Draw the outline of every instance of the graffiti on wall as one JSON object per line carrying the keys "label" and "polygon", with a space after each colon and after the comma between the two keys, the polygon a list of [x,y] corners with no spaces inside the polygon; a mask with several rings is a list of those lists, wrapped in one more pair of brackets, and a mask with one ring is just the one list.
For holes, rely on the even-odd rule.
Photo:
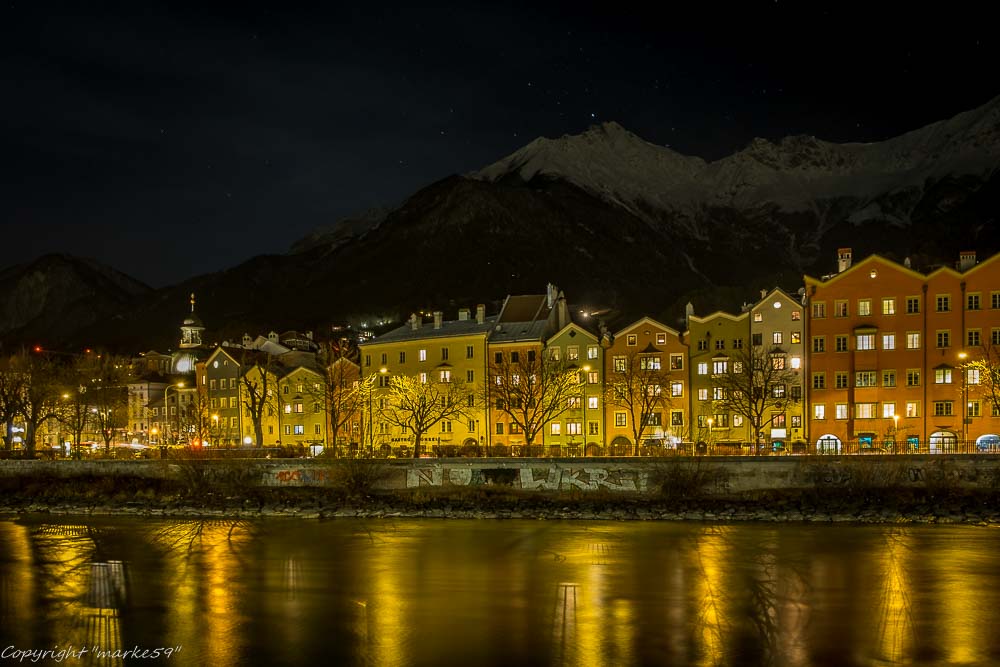
{"label": "graffiti on wall", "polygon": [[[510,482],[513,487],[528,490],[553,491],[566,491],[574,489],[589,491],[604,489],[616,492],[645,492],[648,474],[644,471],[609,469],[595,467],[573,468],[552,467],[544,468],[528,467],[504,470],[514,473]],[[427,486],[437,487],[449,485],[460,486],[477,486],[492,484],[497,472],[489,469],[457,468],[448,468],[440,466],[407,469],[406,484],[408,488]]]}
{"label": "graffiti on wall", "polygon": [[330,483],[330,474],[328,470],[324,469],[302,468],[295,469],[268,470],[265,474],[265,485],[270,486],[323,486]]}

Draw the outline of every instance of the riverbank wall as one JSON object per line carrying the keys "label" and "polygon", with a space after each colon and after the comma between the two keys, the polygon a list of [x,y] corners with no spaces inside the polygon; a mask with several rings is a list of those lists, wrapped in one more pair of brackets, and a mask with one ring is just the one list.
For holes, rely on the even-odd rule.
{"label": "riverbank wall", "polygon": [[552,494],[595,491],[632,496],[659,495],[673,485],[688,487],[697,482],[699,494],[723,496],[748,492],[812,488],[844,488],[877,484],[909,488],[942,485],[968,489],[1000,489],[1000,455],[909,455],[891,456],[678,457],[651,459],[609,458],[577,459],[427,459],[405,460],[338,460],[304,459],[272,461],[230,459],[226,460],[175,459],[144,461],[0,461],[0,480],[46,477],[54,481],[78,478],[129,478],[186,481],[197,475],[209,487],[213,480],[230,483],[235,475],[240,483],[252,487],[337,487],[347,478],[368,475],[372,491],[493,487],[506,487],[522,491]]}

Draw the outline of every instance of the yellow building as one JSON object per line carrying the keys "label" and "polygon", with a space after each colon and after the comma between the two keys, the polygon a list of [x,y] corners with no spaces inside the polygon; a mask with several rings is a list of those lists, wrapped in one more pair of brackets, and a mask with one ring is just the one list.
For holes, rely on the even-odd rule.
{"label": "yellow building", "polygon": [[455,454],[464,449],[485,447],[488,434],[489,424],[483,401],[483,383],[487,373],[486,340],[497,318],[485,318],[485,305],[478,305],[474,317],[469,309],[459,309],[457,320],[444,320],[442,311],[435,311],[431,322],[425,322],[421,315],[415,314],[401,327],[360,344],[361,375],[365,377],[375,374],[380,375],[367,402],[368,406],[362,419],[362,449],[384,456],[392,453],[405,456],[411,454],[414,441],[413,433],[391,424],[385,417],[384,412],[390,395],[389,386],[393,376],[406,376],[418,379],[420,383],[453,383],[460,384],[467,401],[461,420],[451,419],[438,422],[422,438],[422,450],[429,453]]}
{"label": "yellow building", "polygon": [[305,366],[298,366],[287,370],[278,382],[280,411],[278,417],[278,423],[280,427],[280,444],[304,447],[323,446],[326,442],[327,423],[323,388],[324,378],[320,372]]}

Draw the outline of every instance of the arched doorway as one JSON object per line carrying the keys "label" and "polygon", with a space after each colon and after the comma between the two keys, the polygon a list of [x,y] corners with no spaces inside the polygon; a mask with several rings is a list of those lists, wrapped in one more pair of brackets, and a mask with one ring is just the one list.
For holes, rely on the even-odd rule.
{"label": "arched doorway", "polygon": [[617,436],[611,441],[609,455],[614,456],[629,456],[634,453],[633,444],[626,436]]}
{"label": "arched doorway", "polygon": [[818,439],[817,444],[817,453],[824,454],[838,454],[841,452],[842,442],[838,437],[832,434],[825,434]]}
{"label": "arched doorway", "polygon": [[977,450],[981,452],[993,452],[1000,451],[1000,435],[994,434],[985,434],[977,438],[976,442]]}
{"label": "arched doorway", "polygon": [[957,450],[957,437],[954,433],[947,431],[939,431],[931,434],[929,441],[929,449],[930,453],[942,453],[953,452]]}
{"label": "arched doorway", "polygon": [[479,451],[478,442],[475,438],[469,437],[463,443],[461,453],[463,457],[475,457],[481,455]]}

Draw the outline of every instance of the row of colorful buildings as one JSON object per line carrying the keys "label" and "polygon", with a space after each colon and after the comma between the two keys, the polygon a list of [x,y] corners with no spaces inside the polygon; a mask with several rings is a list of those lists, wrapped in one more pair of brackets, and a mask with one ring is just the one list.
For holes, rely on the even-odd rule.
{"label": "row of colorful buildings", "polygon": [[[806,278],[798,291],[766,290],[737,313],[717,312],[699,315],[689,303],[682,331],[647,316],[609,331],[596,315],[571,307],[563,293],[550,284],[544,294],[507,296],[497,313],[487,313],[484,305],[458,311],[454,320],[435,310],[428,318],[414,313],[404,325],[359,344],[356,358],[336,358],[337,369],[318,355],[311,335],[292,332],[207,348],[201,342],[202,324],[193,311],[182,327],[182,348],[172,355],[146,354],[145,363],[163,374],[130,385],[129,432],[154,441],[189,442],[196,429],[205,445],[284,445],[357,447],[377,454],[413,450],[413,430],[386,416],[393,397],[393,377],[417,378],[420,383],[460,385],[465,406],[420,436],[426,451],[516,452],[528,444],[552,454],[635,454],[650,448],[700,447],[737,452],[755,444],[768,450],[837,451],[851,447],[913,451],[990,448],[1000,443],[1000,412],[981,368],[969,365],[1000,350],[1000,254],[978,263],[974,253],[962,253],[958,264],[922,272],[873,254],[855,264],[850,248],[839,249],[835,274]],[[577,380],[537,430],[516,399],[500,398],[501,372],[534,383],[546,364],[568,369]],[[752,351],[761,351],[779,372],[766,388],[771,399],[760,419],[752,419],[731,400]],[[331,414],[333,375],[352,387],[370,387],[347,418]],[[269,392],[260,420],[251,419],[249,390],[266,384]]]}

